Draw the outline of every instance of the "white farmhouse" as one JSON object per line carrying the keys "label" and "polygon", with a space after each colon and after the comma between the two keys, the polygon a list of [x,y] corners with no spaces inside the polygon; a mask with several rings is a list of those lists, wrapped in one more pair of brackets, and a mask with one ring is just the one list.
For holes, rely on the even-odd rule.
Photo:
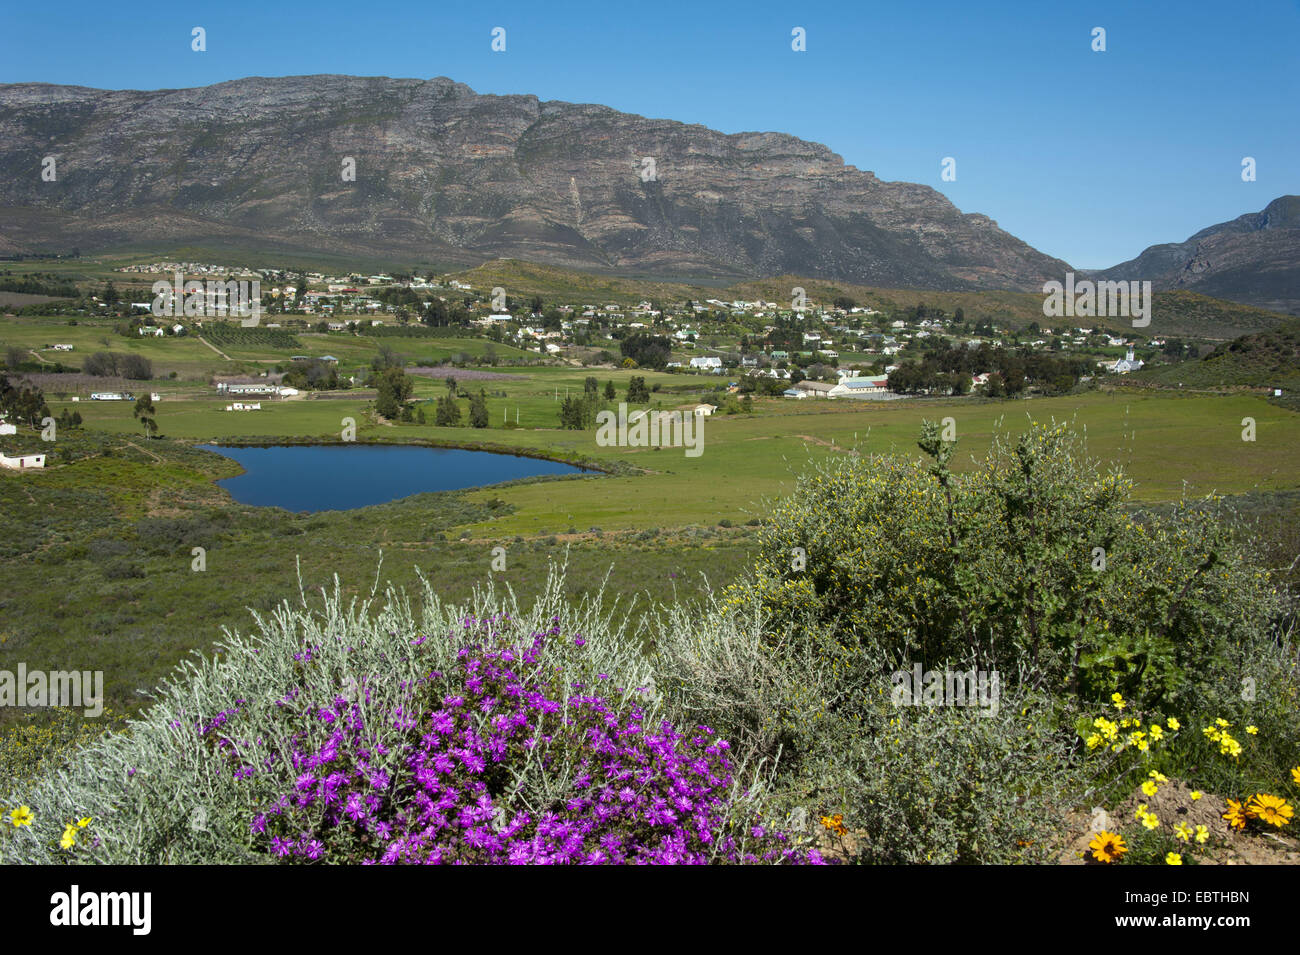
{"label": "white farmhouse", "polygon": [[0,452],[0,467],[17,470],[42,469],[45,465],[45,454],[32,454],[9,457]]}

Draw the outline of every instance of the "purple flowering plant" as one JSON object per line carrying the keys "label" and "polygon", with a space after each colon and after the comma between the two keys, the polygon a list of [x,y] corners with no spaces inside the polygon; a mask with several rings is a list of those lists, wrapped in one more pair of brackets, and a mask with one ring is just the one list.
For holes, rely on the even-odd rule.
{"label": "purple flowering plant", "polygon": [[[253,849],[290,863],[587,864],[824,863],[817,851],[794,845],[785,832],[764,825],[737,785],[727,743],[707,725],[679,730],[602,672],[583,678],[584,638],[563,636],[557,624],[512,642],[498,630],[502,619],[467,617],[458,632],[439,639],[458,643],[453,665],[427,671],[375,706],[369,688],[385,677],[375,674],[351,681],[350,692],[314,709],[298,707],[295,690],[276,701],[279,712],[296,727],[284,736],[291,744],[278,754],[239,736],[239,704],[194,727],[236,778],[258,789],[257,808],[248,823]],[[434,649],[435,638],[424,636],[409,641],[414,660]],[[306,677],[314,656],[310,647],[295,655],[295,670]]]}

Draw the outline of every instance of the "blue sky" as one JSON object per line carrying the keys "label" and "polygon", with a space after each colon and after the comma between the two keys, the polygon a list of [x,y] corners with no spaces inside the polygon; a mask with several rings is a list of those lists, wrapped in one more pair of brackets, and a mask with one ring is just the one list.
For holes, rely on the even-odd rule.
{"label": "blue sky", "polygon": [[[825,143],[849,163],[886,179],[920,182],[941,190],[963,211],[984,213],[1027,242],[1080,268],[1114,265],[1156,242],[1180,241],[1201,228],[1261,208],[1278,195],[1300,193],[1300,0],[1068,2],[979,2],[711,3],[638,2],[510,3],[349,2],[95,3],[72,0],[55,5],[10,4],[0,20],[0,80],[144,89],[197,86],[241,77],[329,73],[428,78],[444,74],[483,93],[532,93],[544,99],[602,103],[625,111],[707,125],[723,131],[776,130]],[[207,29],[207,53],[189,49],[193,26]],[[940,181],[942,158],[956,159],[956,182]],[[506,52],[491,51],[491,29],[506,28]],[[1093,27],[1106,28],[1106,53],[1091,50]],[[807,51],[791,50],[792,28],[806,29]],[[1257,181],[1242,182],[1241,161],[1256,159]]]}

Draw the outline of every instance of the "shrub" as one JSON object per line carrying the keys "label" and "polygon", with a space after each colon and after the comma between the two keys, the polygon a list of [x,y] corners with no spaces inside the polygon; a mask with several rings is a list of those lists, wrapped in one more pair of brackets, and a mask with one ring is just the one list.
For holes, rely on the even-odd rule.
{"label": "shrub", "polygon": [[[420,602],[390,589],[382,606],[343,598],[338,582],[317,608],[283,606],[255,617],[261,636],[250,640],[229,634],[216,655],[186,663],[163,688],[157,702],[123,734],[104,736],[82,749],[61,773],[44,773],[30,785],[6,779],[3,806],[30,805],[33,824],[6,833],[5,860],[125,863],[253,863],[275,858],[380,861],[529,858],[554,855],[669,861],[808,859],[808,851],[758,823],[762,786],[738,783],[743,770],[712,731],[681,730],[656,696],[640,648],[598,596],[575,604],[565,600],[562,573],[552,573],[545,591],[529,609],[484,587],[463,607],[445,606],[425,581]],[[71,849],[58,846],[69,819],[93,819]]]}
{"label": "shrub", "polygon": [[1275,588],[1249,559],[1210,501],[1185,503],[1169,517],[1135,523],[1124,508],[1131,484],[1117,471],[1102,475],[1080,456],[1077,441],[1064,426],[1035,426],[1012,446],[998,438],[984,463],[970,474],[954,475],[946,467],[954,448],[927,422],[920,445],[933,459],[929,467],[895,458],[834,459],[800,480],[794,495],[774,505],[772,520],[760,530],[760,553],[753,576],[734,587],[736,597],[754,596],[780,622],[809,618],[847,644],[882,653],[891,666],[921,661],[929,668],[948,660],[974,660],[982,669],[1015,672],[1023,662],[1033,686],[1096,701],[1117,690],[1144,705],[1176,701],[1186,708],[1229,668],[1235,646],[1266,633],[1281,609]]}

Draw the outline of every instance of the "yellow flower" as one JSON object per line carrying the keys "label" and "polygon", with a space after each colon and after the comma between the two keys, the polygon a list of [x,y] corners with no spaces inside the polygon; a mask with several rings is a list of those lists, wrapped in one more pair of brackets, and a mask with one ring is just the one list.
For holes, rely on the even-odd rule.
{"label": "yellow flower", "polygon": [[1251,816],[1256,817],[1276,827],[1280,828],[1288,824],[1294,813],[1294,809],[1283,798],[1266,794],[1257,794],[1252,797],[1247,807],[1247,811]]}
{"label": "yellow flower", "polygon": [[1203,844],[1209,840],[1209,831],[1206,826],[1198,824],[1195,829],[1195,839],[1198,844]]}
{"label": "yellow flower", "polygon": [[1145,796],[1152,797],[1158,793],[1158,786],[1154,780],[1148,780],[1143,782],[1141,789]]}
{"label": "yellow flower", "polygon": [[1158,724],[1152,724],[1150,727],[1150,735],[1152,739],[1157,741],[1163,738],[1163,728]]}
{"label": "yellow flower", "polygon": [[1159,820],[1155,813],[1147,813],[1142,819],[1142,823],[1145,828],[1152,830],[1159,827]]}
{"label": "yellow flower", "polygon": [[1229,722],[1222,718],[1218,718],[1215,722],[1219,727],[1223,727],[1225,728],[1231,726]]}
{"label": "yellow flower", "polygon": [[1097,861],[1108,864],[1117,861],[1128,851],[1122,836],[1103,830],[1095,835],[1088,846]]}
{"label": "yellow flower", "polygon": [[1156,782],[1162,784],[1168,782],[1168,777],[1161,773],[1155,770],[1151,770],[1149,773],[1149,777]]}
{"label": "yellow flower", "polygon": [[1177,731],[1181,729],[1181,724],[1175,717],[1171,717],[1165,722],[1168,728],[1173,731]]}
{"label": "yellow flower", "polygon": [[1246,809],[1244,809],[1240,802],[1228,798],[1227,803],[1228,808],[1226,812],[1222,814],[1222,818],[1228,822],[1229,827],[1240,830],[1244,830],[1248,820],[1253,815]]}
{"label": "yellow flower", "polygon": [[848,830],[843,824],[842,815],[838,813],[831,816],[823,816],[820,821],[824,827],[838,835],[843,836],[847,834]]}
{"label": "yellow flower", "polygon": [[1199,800],[1203,794],[1198,790],[1193,790],[1190,794],[1190,798],[1194,801]]}
{"label": "yellow flower", "polygon": [[70,824],[65,829],[60,842],[61,849],[71,849],[76,841],[76,834],[77,830],[74,825]]}
{"label": "yellow flower", "polygon": [[1088,750],[1092,750],[1102,745],[1102,737],[1098,734],[1094,733],[1087,737],[1086,743]]}
{"label": "yellow flower", "polygon": [[1258,735],[1258,727],[1253,725],[1246,726],[1246,732],[1250,735]]}
{"label": "yellow flower", "polygon": [[30,826],[35,815],[28,806],[23,805],[11,811],[10,816],[11,823],[15,827]]}
{"label": "yellow flower", "polygon": [[1171,865],[1181,865],[1183,864],[1181,855],[1174,852],[1168,852],[1165,858],[1166,864]]}
{"label": "yellow flower", "polygon": [[1182,841],[1189,841],[1193,833],[1193,829],[1186,823],[1180,823],[1174,828],[1175,837]]}
{"label": "yellow flower", "polygon": [[1126,704],[1122,696],[1119,692],[1113,693],[1111,698],[1117,710],[1123,710]]}
{"label": "yellow flower", "polygon": [[1296,786],[1300,786],[1300,765],[1290,770],[1293,782]]}
{"label": "yellow flower", "polygon": [[84,828],[88,826],[92,821],[92,817],[83,817],[77,821],[77,826],[80,828]]}

